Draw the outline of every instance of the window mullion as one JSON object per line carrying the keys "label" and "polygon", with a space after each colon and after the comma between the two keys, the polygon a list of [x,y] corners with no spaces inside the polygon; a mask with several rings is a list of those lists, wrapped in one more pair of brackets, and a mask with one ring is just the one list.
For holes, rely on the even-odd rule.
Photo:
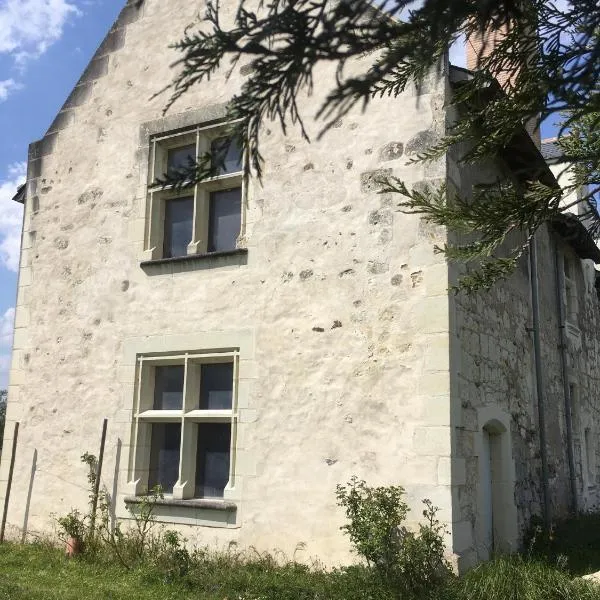
{"label": "window mullion", "polygon": [[133,487],[133,491],[135,495],[142,494],[147,492],[149,470],[151,437],[151,425],[141,420],[138,416],[142,402],[142,395],[145,391],[145,365],[142,357],[138,358],[137,373],[137,386],[134,411],[133,424],[134,431],[132,433],[135,444],[132,460],[130,467],[131,479],[130,483]]}
{"label": "window mullion", "polygon": [[183,499],[193,497],[193,471],[190,471],[190,443],[193,436],[191,429],[194,426],[184,417],[188,409],[188,374],[190,365],[189,356],[186,352],[184,360],[184,372],[183,387],[182,410],[180,423],[181,429],[181,436],[178,480],[174,486],[173,491],[173,497],[177,499]]}
{"label": "window mullion", "polygon": [[232,394],[231,421],[230,448],[229,481],[226,488],[230,489],[235,486],[236,449],[237,443],[237,427],[238,419],[237,415],[238,407],[238,390],[239,368],[239,354],[236,350],[233,357],[233,371]]}

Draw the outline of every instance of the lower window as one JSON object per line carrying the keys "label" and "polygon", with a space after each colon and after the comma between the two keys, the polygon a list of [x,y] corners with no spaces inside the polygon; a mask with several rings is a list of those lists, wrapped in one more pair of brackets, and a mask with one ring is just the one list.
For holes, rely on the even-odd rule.
{"label": "lower window", "polygon": [[237,419],[237,351],[218,353],[191,353],[178,356],[142,356],[138,358],[138,380],[134,428],[133,479],[136,483],[136,494],[144,494],[159,486],[163,493],[179,499],[194,498],[223,498],[226,488],[233,488],[233,481]]}

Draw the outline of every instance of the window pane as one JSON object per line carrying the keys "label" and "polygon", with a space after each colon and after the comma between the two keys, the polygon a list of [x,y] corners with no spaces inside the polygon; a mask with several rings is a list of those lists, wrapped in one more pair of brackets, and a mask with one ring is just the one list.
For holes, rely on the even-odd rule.
{"label": "window pane", "polygon": [[184,365],[177,365],[175,366],[159,366],[155,368],[154,410],[181,410],[183,406],[183,397]]}
{"label": "window pane", "polygon": [[181,431],[181,425],[176,423],[154,423],[152,426],[151,449],[150,464],[148,486],[150,491],[155,485],[160,485],[165,493],[172,493],[174,485],[178,478]]}
{"label": "window pane", "polygon": [[203,423],[198,425],[198,442],[196,462],[196,497],[223,497],[224,489],[228,482],[229,478],[230,449],[231,437],[231,425],[222,423]]}
{"label": "window pane", "polygon": [[242,168],[242,154],[237,138],[220,138],[213,141],[211,145],[211,152],[212,160],[218,174],[225,174],[239,172]]}
{"label": "window pane", "polygon": [[195,163],[196,155],[196,148],[195,143],[178,148],[168,150],[167,155],[167,174],[172,177],[182,170],[190,167],[190,161]]}
{"label": "window pane", "polygon": [[201,366],[201,380],[200,403],[200,409],[207,410],[228,410],[232,408],[233,368],[233,363],[222,363],[220,364],[205,364]]}
{"label": "window pane", "polygon": [[232,250],[236,248],[236,241],[240,232],[241,214],[241,188],[235,188],[233,189],[210,193],[210,214],[209,231],[208,252]]}
{"label": "window pane", "polygon": [[193,224],[194,202],[193,197],[187,197],[173,200],[167,200],[165,204],[164,238],[163,251],[163,257],[167,258],[187,255],[187,247],[192,238]]}

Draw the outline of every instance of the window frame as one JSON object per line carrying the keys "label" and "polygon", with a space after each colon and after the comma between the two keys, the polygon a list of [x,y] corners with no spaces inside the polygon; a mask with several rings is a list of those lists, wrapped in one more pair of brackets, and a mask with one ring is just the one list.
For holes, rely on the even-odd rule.
{"label": "window frame", "polygon": [[212,192],[240,188],[240,227],[235,247],[224,252],[234,252],[240,249],[240,243],[245,231],[247,184],[246,170],[247,158],[246,153],[242,151],[240,170],[235,172],[216,175],[193,185],[185,186],[177,190],[174,185],[156,184],[157,178],[167,172],[169,151],[195,143],[196,149],[196,159],[211,150],[212,142],[227,136],[227,128],[238,121],[229,121],[203,125],[197,125],[179,130],[156,134],[149,137],[149,166],[146,187],[146,219],[144,241],[143,260],[147,261],[164,259],[164,249],[165,208],[168,201],[189,196],[193,197],[192,240],[188,243],[186,255],[171,258],[178,258],[218,254],[224,251],[209,252],[210,197]]}
{"label": "window frame", "polygon": [[[181,353],[146,354],[138,355],[136,363],[136,386],[132,419],[132,474],[133,492],[135,496],[147,495],[150,470],[152,423],[181,423],[181,433],[178,478],[171,493],[164,494],[166,498],[177,500],[223,500],[228,491],[235,489],[237,453],[236,447],[239,418],[239,401],[238,397],[239,383],[240,352],[238,348],[215,351],[193,351]],[[196,456],[198,423],[229,423],[231,428],[229,467],[229,479],[223,496],[207,496],[202,498],[195,496]],[[200,372],[203,364],[233,363],[232,401],[231,410],[211,410],[192,408],[200,399]],[[184,364],[183,401],[182,410],[170,410],[154,409],[154,395],[155,367],[180,365]]]}
{"label": "window frame", "polygon": [[583,425],[582,438],[582,446],[584,458],[584,463],[582,471],[584,472],[584,479],[587,488],[594,488],[596,483],[596,447],[594,431],[589,425],[587,426]]}

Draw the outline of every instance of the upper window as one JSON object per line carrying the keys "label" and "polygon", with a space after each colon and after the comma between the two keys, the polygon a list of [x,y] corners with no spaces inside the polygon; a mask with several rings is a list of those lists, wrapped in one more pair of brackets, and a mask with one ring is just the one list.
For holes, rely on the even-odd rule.
{"label": "upper window", "polygon": [[[241,150],[236,140],[225,136],[224,126],[197,128],[178,133],[156,137],[151,140],[151,167],[149,173],[149,204],[146,240],[146,249],[150,259],[169,258],[235,250],[241,229],[243,188],[243,163]],[[207,154],[211,155],[213,175],[194,185],[185,185],[185,177],[196,161]],[[154,184],[158,180],[178,178],[184,183],[180,186]]]}
{"label": "upper window", "polygon": [[138,492],[143,493],[159,485],[165,494],[179,499],[194,498],[222,498],[227,485],[232,488],[235,456],[237,353],[187,354],[181,356],[140,356],[134,442],[135,453],[133,479],[138,481]]}
{"label": "upper window", "polygon": [[576,267],[578,261],[564,254],[563,257],[563,275],[564,283],[563,298],[565,309],[565,316],[568,323],[576,326],[578,321],[578,307],[577,276]]}

